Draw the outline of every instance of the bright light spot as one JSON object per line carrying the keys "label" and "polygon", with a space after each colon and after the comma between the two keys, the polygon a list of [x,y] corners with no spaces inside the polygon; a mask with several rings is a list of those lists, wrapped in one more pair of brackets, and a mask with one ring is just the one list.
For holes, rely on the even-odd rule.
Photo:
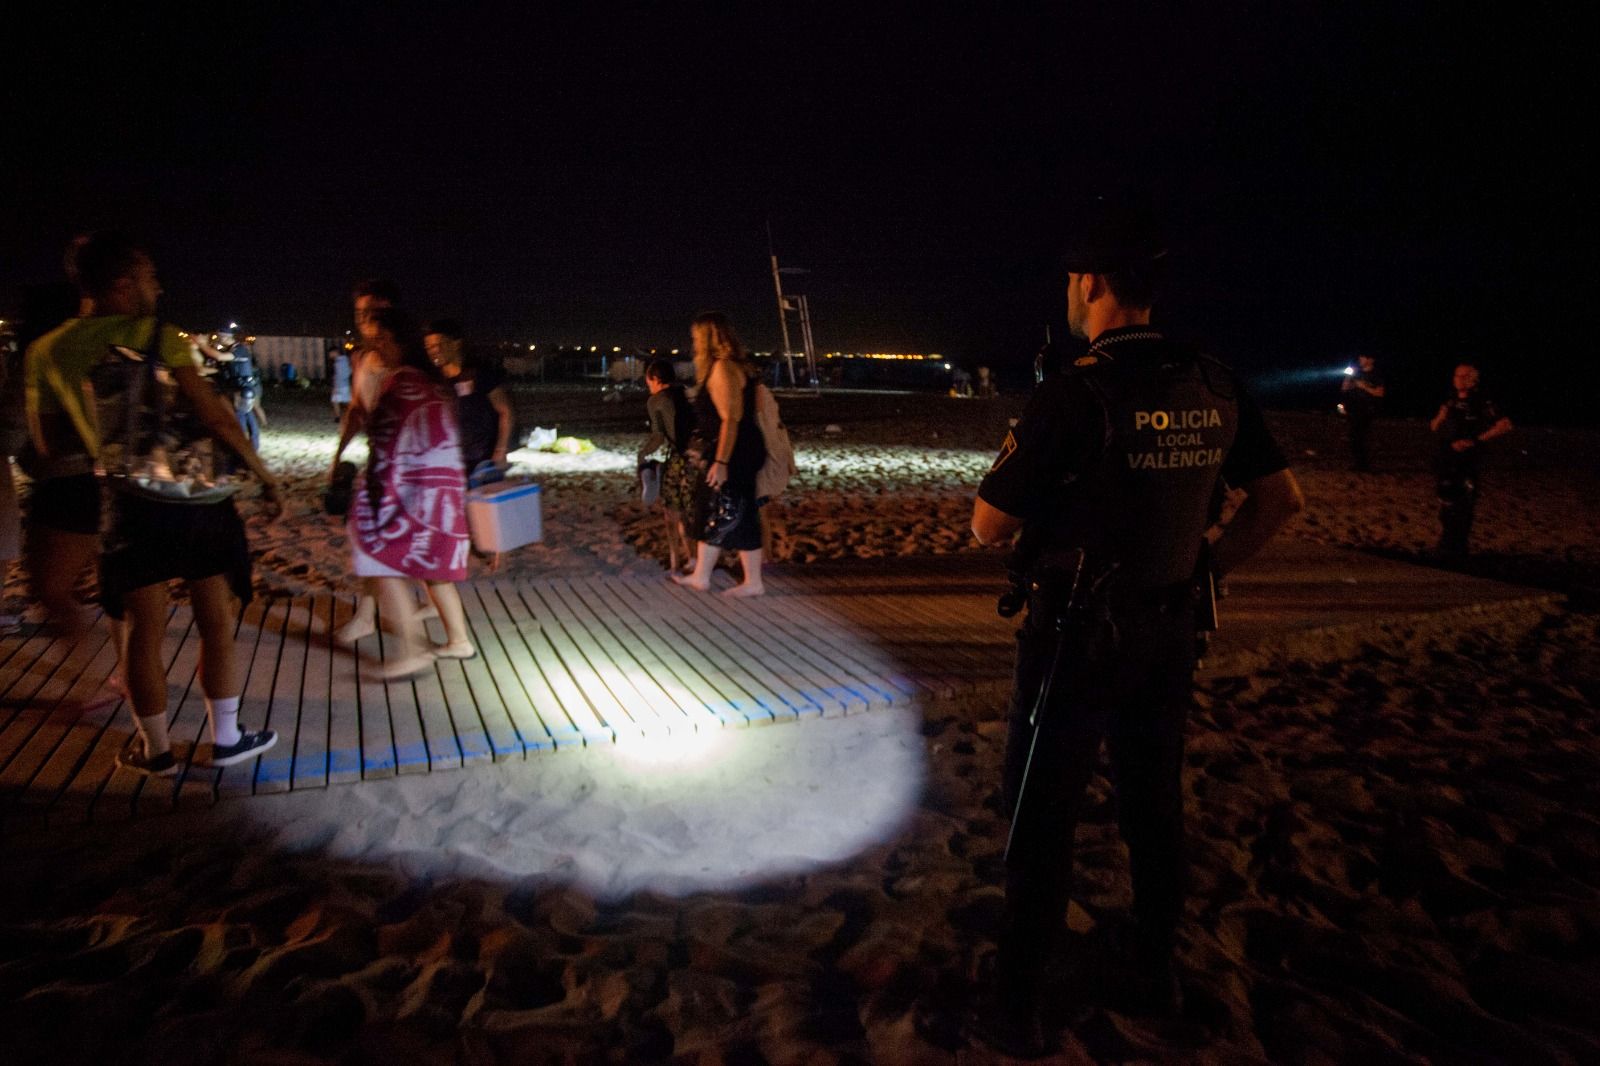
{"label": "bright light spot", "polygon": [[536,350],[536,345],[531,344],[527,347],[530,352]]}
{"label": "bright light spot", "polygon": [[664,736],[621,735],[611,750],[619,762],[655,774],[668,774],[696,769],[729,756],[733,750],[729,730],[718,729],[697,732],[687,729]]}
{"label": "bright light spot", "polygon": [[951,364],[947,363],[943,363],[942,366],[945,371],[951,370]]}
{"label": "bright light spot", "polygon": [[239,328],[237,322],[230,322],[228,328],[231,330]]}
{"label": "bright light spot", "polygon": [[1343,371],[1343,374],[1347,376],[1354,376],[1355,371],[1353,366],[1346,366]]}
{"label": "bright light spot", "polygon": [[598,350],[597,346],[595,346],[591,345],[589,350],[592,352],[596,352]]}
{"label": "bright light spot", "polygon": [[671,355],[679,355],[679,349],[674,347],[671,351]]}
{"label": "bright light spot", "polygon": [[612,353],[620,353],[622,349],[618,346],[614,346],[612,349]]}

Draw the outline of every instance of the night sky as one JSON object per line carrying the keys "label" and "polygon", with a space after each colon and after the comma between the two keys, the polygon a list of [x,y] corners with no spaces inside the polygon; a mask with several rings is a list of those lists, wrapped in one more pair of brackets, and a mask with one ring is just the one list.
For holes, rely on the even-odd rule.
{"label": "night sky", "polygon": [[696,5],[586,6],[581,15],[521,7],[274,5],[254,11],[143,5],[58,9],[7,33],[0,310],[16,312],[21,285],[59,279],[61,246],[77,229],[116,225],[146,240],[158,258],[170,319],[199,330],[237,320],[255,333],[335,333],[347,328],[349,283],[371,273],[394,277],[420,315],[462,317],[477,340],[681,345],[695,311],[725,308],[757,349],[777,343],[765,227],[811,303],[819,349],[938,351],[962,360],[1021,366],[1066,313],[1053,260],[1073,196],[1131,189],[1161,205],[1173,240],[1174,274],[1157,319],[1253,373],[1341,364],[1361,348],[1385,357],[1401,406],[1435,403],[1454,358],[1476,356],[1507,403],[1555,420],[1585,419],[1596,381],[1586,320],[1598,273],[1587,210],[1594,183],[1579,161],[1593,149],[1593,14],[1523,6],[1266,4],[1210,5],[1035,5],[1029,14],[997,14],[987,5],[926,5],[897,14],[796,4],[731,14]]}

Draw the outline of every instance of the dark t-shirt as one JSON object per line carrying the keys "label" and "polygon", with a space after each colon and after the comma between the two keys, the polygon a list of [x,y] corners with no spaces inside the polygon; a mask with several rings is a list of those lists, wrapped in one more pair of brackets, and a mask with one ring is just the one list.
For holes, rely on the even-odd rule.
{"label": "dark t-shirt", "polygon": [[1384,380],[1381,370],[1375,367],[1370,371],[1364,371],[1358,365],[1352,374],[1347,377],[1343,386],[1342,402],[1348,414],[1358,417],[1370,417],[1376,414],[1381,400],[1359,387],[1357,383],[1362,383],[1375,388],[1383,388]]}
{"label": "dark t-shirt", "polygon": [[451,383],[457,399],[463,463],[469,473],[477,464],[492,459],[499,432],[499,416],[490,400],[490,393],[504,383],[504,375],[493,367],[480,367],[462,371]]}

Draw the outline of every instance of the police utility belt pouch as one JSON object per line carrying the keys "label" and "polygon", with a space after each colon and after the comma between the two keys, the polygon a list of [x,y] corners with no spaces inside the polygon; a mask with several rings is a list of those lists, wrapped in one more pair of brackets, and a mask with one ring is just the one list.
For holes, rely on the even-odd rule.
{"label": "police utility belt pouch", "polygon": [[113,344],[104,360],[90,371],[88,382],[100,439],[100,462],[115,493],[167,503],[209,505],[228,499],[242,487],[238,481],[217,477],[215,445],[184,400],[170,369],[161,364],[162,321],[155,320],[147,352]]}

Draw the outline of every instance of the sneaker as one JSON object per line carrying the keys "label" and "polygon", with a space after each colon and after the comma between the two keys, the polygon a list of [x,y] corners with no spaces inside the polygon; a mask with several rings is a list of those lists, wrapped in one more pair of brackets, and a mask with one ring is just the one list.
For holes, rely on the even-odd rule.
{"label": "sneaker", "polygon": [[257,756],[271,749],[277,742],[277,734],[271,730],[263,730],[255,732],[242,732],[239,741],[232,745],[225,746],[213,744],[206,765],[212,768],[226,767]]}
{"label": "sneaker", "polygon": [[169,777],[175,774],[178,768],[177,759],[171,750],[152,756],[146,756],[142,737],[134,734],[115,759],[117,766],[145,776],[162,777]]}

